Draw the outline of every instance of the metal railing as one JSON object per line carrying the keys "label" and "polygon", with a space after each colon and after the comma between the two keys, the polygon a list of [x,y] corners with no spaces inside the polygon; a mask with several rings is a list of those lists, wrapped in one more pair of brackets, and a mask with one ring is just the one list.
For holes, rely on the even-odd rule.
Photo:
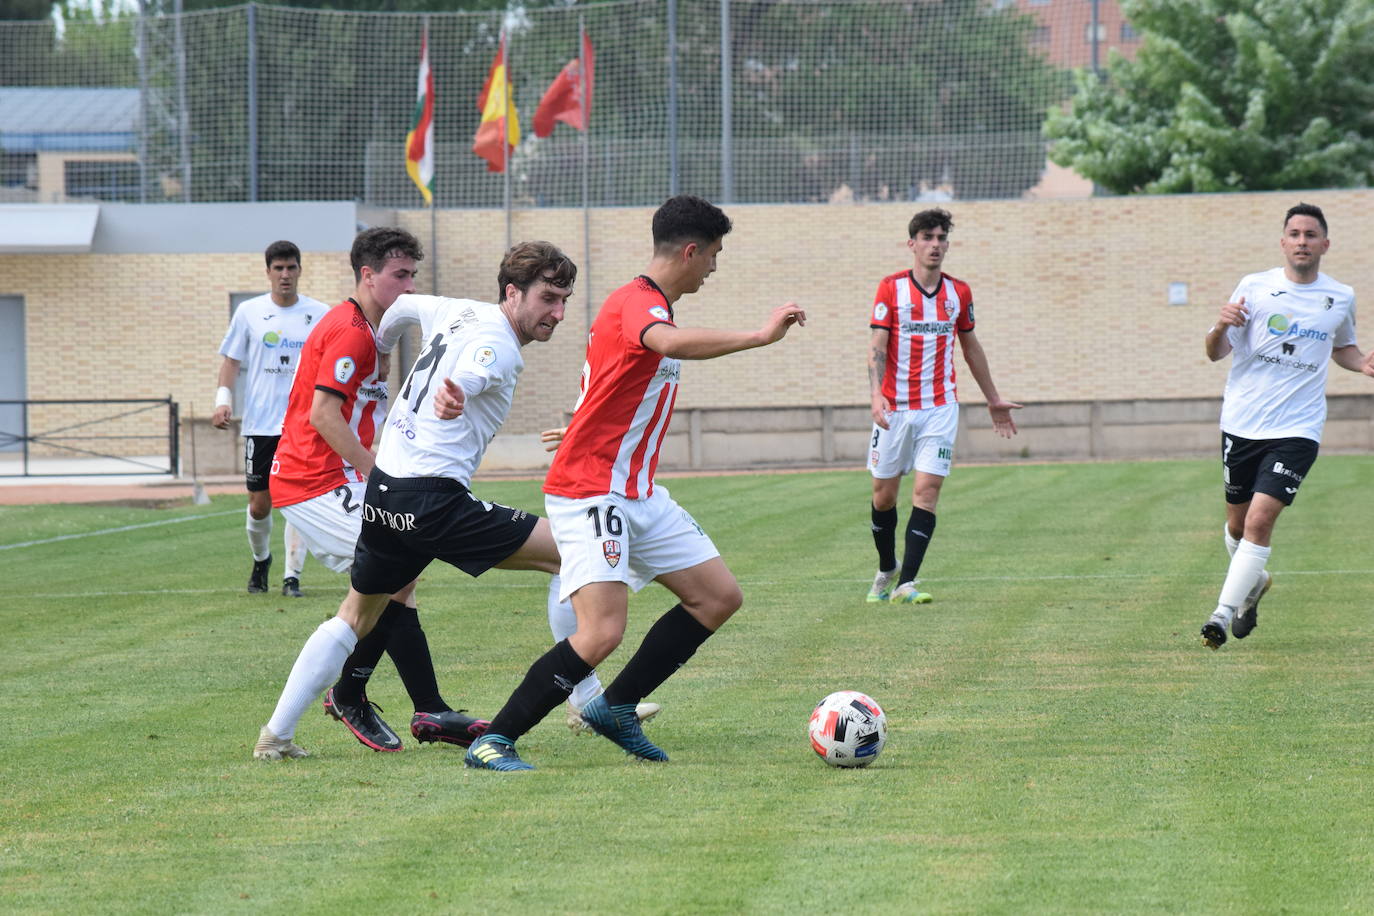
{"label": "metal railing", "polygon": [[66,399],[0,400],[0,477],[109,476],[177,474],[180,464],[179,405],[169,397],[162,399]]}

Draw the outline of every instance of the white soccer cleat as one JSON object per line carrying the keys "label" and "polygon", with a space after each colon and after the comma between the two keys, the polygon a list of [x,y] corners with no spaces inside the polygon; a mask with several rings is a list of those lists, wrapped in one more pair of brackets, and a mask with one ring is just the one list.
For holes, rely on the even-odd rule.
{"label": "white soccer cleat", "polygon": [[898,569],[894,569],[886,572],[879,570],[875,576],[872,587],[866,597],[867,603],[877,603],[889,601]]}
{"label": "white soccer cleat", "polygon": [[929,593],[921,592],[916,587],[917,583],[913,581],[900,584],[897,588],[893,590],[889,599],[890,603],[899,604],[922,604],[932,602],[933,598]]}
{"label": "white soccer cleat", "polygon": [[[566,723],[573,735],[590,734],[594,733],[592,728],[583,720],[580,709],[570,701],[566,704],[568,710]],[[649,702],[642,702],[636,705],[635,713],[641,725],[656,717],[661,711],[660,704]]]}
{"label": "white soccer cleat", "polygon": [[296,745],[289,739],[278,738],[267,726],[263,726],[253,752],[253,758],[261,760],[274,761],[286,758],[303,758],[309,756],[306,750]]}

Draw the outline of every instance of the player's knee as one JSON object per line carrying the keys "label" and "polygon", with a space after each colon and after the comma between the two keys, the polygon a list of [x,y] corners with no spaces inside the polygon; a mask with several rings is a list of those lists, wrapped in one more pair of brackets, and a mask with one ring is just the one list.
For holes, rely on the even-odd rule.
{"label": "player's knee", "polygon": [[587,664],[594,667],[611,655],[623,640],[624,627],[604,626],[583,626],[569,639],[574,648]]}
{"label": "player's knee", "polygon": [[737,611],[743,605],[743,594],[737,582],[732,581],[728,586],[721,587],[714,592],[699,599],[690,606],[684,601],[685,608],[712,630],[716,629]]}

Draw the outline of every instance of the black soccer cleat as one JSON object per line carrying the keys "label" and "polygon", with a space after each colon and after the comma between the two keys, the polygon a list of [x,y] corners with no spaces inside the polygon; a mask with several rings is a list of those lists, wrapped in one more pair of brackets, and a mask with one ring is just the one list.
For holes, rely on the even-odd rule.
{"label": "black soccer cleat", "polygon": [[281,592],[283,596],[295,598],[299,598],[303,597],[303,593],[300,587],[299,579],[296,577],[287,577],[283,579]]}
{"label": "black soccer cleat", "polygon": [[411,724],[411,733],[420,742],[441,742],[467,747],[486,733],[490,725],[489,721],[470,717],[464,714],[464,710],[449,710],[441,712],[418,712],[414,714]]}
{"label": "black soccer cleat", "polygon": [[359,742],[376,751],[393,752],[402,750],[402,741],[377,713],[381,708],[364,697],[360,706],[337,702],[332,686],[326,691],[323,702],[324,709],[332,717],[341,722],[352,732]]}
{"label": "black soccer cleat", "polygon": [[1267,592],[1272,584],[1272,576],[1267,570],[1262,572],[1263,579],[1253,589],[1233,621],[1231,631],[1233,636],[1238,639],[1242,639],[1248,636],[1258,625],[1258,607],[1260,600]]}
{"label": "black soccer cleat", "polygon": [[1227,640],[1226,630],[1223,623],[1218,621],[1215,617],[1207,622],[1201,629],[1202,641],[1206,647],[1215,651],[1221,647]]}
{"label": "black soccer cleat", "polygon": [[269,555],[264,559],[260,561],[255,560],[253,566],[247,586],[247,593],[266,593],[268,589],[268,574],[273,558]]}

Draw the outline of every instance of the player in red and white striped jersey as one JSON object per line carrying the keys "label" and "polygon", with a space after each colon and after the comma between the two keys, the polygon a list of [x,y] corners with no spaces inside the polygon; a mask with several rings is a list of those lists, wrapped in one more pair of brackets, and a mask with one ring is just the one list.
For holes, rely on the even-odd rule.
{"label": "player in red and white striped jersey", "polygon": [[[349,571],[362,523],[366,475],[374,468],[373,439],[384,419],[387,402],[384,359],[379,357],[375,332],[384,314],[401,295],[414,292],[415,263],[424,256],[419,241],[406,230],[378,226],[357,235],[349,255],[357,283],[353,297],[331,310],[307,339],[293,386],[270,480],[273,502],[297,529],[318,561],[337,572]],[[431,724],[438,722],[462,740],[471,719],[450,708],[439,692],[426,638],[418,618],[412,581],[391,594],[381,624],[351,644],[341,678],[326,696],[325,710],[348,727],[362,744],[379,751],[399,751],[403,744],[366,698],[365,687],[383,652],[391,655],[415,707],[411,733],[421,740],[436,740]],[[320,693],[300,686],[300,671],[319,671],[318,644],[331,646],[349,642],[334,629],[302,651],[270,721],[262,730],[253,756],[269,760],[306,755],[292,740],[299,717]],[[340,626],[333,617],[321,629]]]}
{"label": "player in red and white striped jersey", "polygon": [[[868,466],[873,477],[872,530],[880,566],[866,600],[870,602],[927,603],[932,596],[916,589],[917,575],[935,527],[935,509],[943,480],[950,471],[958,420],[958,406],[954,360],[956,338],[969,369],[985,397],[997,434],[1009,438],[1017,432],[1010,411],[1023,405],[1002,399],[993,383],[986,356],[974,330],[973,298],[969,285],[942,272],[952,226],[951,214],[939,208],[919,212],[910,220],[908,246],[914,257],[914,268],[885,277],[879,284],[870,316],[871,342],[868,364],[873,425]],[[911,515],[905,537],[905,552],[899,575],[895,554],[896,504],[903,474],[915,470]]]}
{"label": "player in red and white striped jersey", "polygon": [[681,194],[662,204],[653,217],[654,254],[644,274],[610,295],[592,325],[579,402],[545,482],[547,515],[561,558],[561,599],[571,597],[578,630],[538,659],[466,759],[470,765],[502,770],[529,768],[515,755],[514,742],[569,696],[565,686],[579,682],[620,644],[627,623],[628,590],[657,580],[681,600],[651,627],[637,651],[605,691],[585,705],[581,717],[591,728],[642,760],[667,760],[667,755],[643,736],[635,706],[680,667],[742,603],[740,587],[706,534],[652,477],[677,391],[681,360],[707,359],[780,341],[792,325],[804,323],[806,313],[792,302],[774,308],[760,330],[747,332],[678,327],[673,307],[682,296],[697,291],[713,270],[731,224],[723,212],[701,198]]}

